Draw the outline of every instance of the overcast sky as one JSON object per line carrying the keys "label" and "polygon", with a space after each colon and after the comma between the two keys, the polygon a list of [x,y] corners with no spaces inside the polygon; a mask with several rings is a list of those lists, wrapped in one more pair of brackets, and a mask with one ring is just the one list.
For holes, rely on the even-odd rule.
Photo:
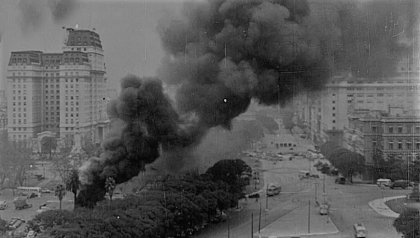
{"label": "overcast sky", "polygon": [[62,26],[73,27],[78,23],[79,29],[90,29],[95,28],[101,39],[104,50],[107,69],[107,76],[113,87],[119,87],[120,79],[127,74],[131,73],[142,76],[153,76],[158,67],[163,54],[159,38],[155,29],[159,19],[169,14],[176,14],[182,6],[182,1],[133,0],[129,1],[80,0],[76,1],[68,0],[60,0],[75,3],[68,6],[69,10],[62,11],[63,16],[54,20],[48,5],[48,1],[60,1],[58,0],[0,0],[0,30],[3,52],[0,60],[3,70],[0,88],[5,88],[6,67],[11,51],[28,50],[40,50],[46,52],[61,52],[65,33]]}

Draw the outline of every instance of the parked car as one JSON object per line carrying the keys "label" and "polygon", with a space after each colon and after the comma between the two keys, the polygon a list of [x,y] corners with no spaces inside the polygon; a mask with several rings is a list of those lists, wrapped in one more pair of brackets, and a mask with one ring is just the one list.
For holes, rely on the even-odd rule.
{"label": "parked car", "polygon": [[267,196],[272,196],[280,194],[281,190],[281,186],[279,185],[274,184],[270,184],[267,189]]}
{"label": "parked car", "polygon": [[331,170],[331,175],[336,176],[339,174],[339,173],[338,169],[335,168]]}
{"label": "parked car", "polygon": [[390,186],[388,186],[392,189],[399,187],[403,189],[405,189],[409,186],[409,182],[406,180],[397,180],[393,182],[392,182]]}
{"label": "parked car", "polygon": [[340,177],[336,179],[335,182],[337,184],[345,184],[346,183],[346,179],[344,177]]}
{"label": "parked car", "polygon": [[380,187],[385,186],[385,187],[389,187],[391,184],[392,183],[390,179],[378,179],[377,181],[377,185]]}

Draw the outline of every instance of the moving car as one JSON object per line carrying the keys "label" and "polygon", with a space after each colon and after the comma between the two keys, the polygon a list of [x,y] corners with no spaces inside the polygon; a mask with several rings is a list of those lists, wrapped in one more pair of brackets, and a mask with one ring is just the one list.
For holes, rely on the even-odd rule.
{"label": "moving car", "polygon": [[364,224],[358,223],[353,225],[354,229],[355,235],[356,238],[365,238],[367,237],[367,233],[366,228],[362,225]]}
{"label": "moving car", "polygon": [[407,180],[397,180],[393,182],[392,182],[389,187],[392,189],[399,187],[403,189],[406,189],[408,187],[409,183]]}
{"label": "moving car", "polygon": [[267,196],[271,196],[278,195],[281,191],[281,186],[273,184],[269,184],[269,185],[267,189]]}
{"label": "moving car", "polygon": [[320,215],[328,215],[329,211],[329,207],[328,204],[322,204],[320,205],[320,209],[319,211]]}

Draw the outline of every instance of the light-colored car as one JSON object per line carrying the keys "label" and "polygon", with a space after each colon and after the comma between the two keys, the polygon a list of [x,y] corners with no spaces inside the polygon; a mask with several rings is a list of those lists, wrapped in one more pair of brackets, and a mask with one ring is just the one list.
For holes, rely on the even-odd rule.
{"label": "light-colored car", "polygon": [[366,238],[367,236],[367,231],[364,225],[360,223],[355,223],[353,227],[354,227],[355,237],[358,238]]}
{"label": "light-colored car", "polygon": [[322,204],[320,205],[320,209],[319,211],[320,215],[328,215],[329,211],[329,207],[328,204]]}

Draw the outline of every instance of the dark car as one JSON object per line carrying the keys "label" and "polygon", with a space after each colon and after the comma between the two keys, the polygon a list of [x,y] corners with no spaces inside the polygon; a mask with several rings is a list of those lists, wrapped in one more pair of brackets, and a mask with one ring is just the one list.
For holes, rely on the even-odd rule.
{"label": "dark car", "polygon": [[346,179],[344,177],[340,177],[336,179],[335,182],[335,183],[340,184],[345,184],[346,183]]}
{"label": "dark car", "polygon": [[392,182],[390,186],[391,189],[397,188],[398,187],[404,189],[406,189],[407,188],[409,183],[408,182],[407,180],[397,180],[393,182]]}

